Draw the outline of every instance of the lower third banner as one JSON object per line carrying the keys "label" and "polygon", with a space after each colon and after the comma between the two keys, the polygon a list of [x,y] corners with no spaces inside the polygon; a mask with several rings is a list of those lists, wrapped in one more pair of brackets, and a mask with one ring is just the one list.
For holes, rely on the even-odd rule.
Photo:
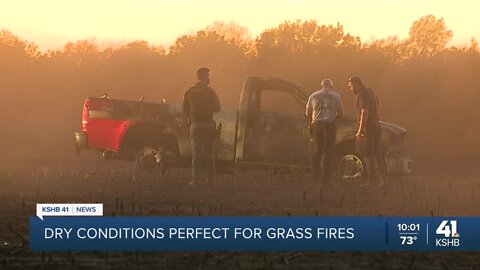
{"label": "lower third banner", "polygon": [[43,220],[37,217],[30,217],[30,247],[32,251],[246,251],[340,251],[451,250],[480,250],[480,217],[45,217]]}

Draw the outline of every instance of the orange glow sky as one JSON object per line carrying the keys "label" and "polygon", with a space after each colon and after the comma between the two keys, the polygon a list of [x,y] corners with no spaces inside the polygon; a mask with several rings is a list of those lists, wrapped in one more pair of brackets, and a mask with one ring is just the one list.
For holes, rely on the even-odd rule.
{"label": "orange glow sky", "polygon": [[11,31],[21,38],[35,42],[41,50],[60,49],[66,42],[82,39],[94,39],[101,46],[137,40],[147,40],[150,44],[168,46],[180,35],[201,29],[215,21],[235,22],[249,29],[254,37],[263,30],[277,25],[285,20],[305,19],[315,19],[320,24],[335,24],[339,22],[344,25],[345,31],[361,37],[363,41],[395,35],[405,38],[413,21],[424,15],[431,14],[445,19],[448,28],[455,32],[451,44],[460,46],[469,44],[472,37],[480,40],[480,20],[477,14],[480,9],[480,1],[470,0],[447,1],[443,0],[405,0],[401,1],[375,0],[350,1],[342,0],[329,1],[303,0],[279,0],[275,1],[257,0],[230,1],[226,0],[205,0],[201,1],[187,0],[164,1],[160,0],[38,0],[1,1],[0,6],[0,27]]}

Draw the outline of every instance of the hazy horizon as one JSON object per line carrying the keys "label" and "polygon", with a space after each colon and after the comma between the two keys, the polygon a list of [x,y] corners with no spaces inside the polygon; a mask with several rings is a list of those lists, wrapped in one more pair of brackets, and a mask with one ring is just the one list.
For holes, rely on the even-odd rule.
{"label": "hazy horizon", "polygon": [[74,2],[53,0],[41,1],[29,1],[23,0],[0,5],[0,29],[7,29],[21,38],[35,43],[41,51],[61,49],[66,42],[81,40],[94,40],[101,48],[143,39],[151,44],[168,48],[179,36],[196,32],[217,21],[234,22],[249,29],[253,37],[259,35],[262,31],[276,26],[286,20],[315,20],[320,24],[331,24],[342,23],[345,31],[359,37],[366,42],[391,36],[406,37],[413,22],[424,15],[432,14],[438,18],[443,17],[448,28],[455,34],[449,44],[457,47],[468,46],[471,38],[480,39],[480,33],[476,28],[475,21],[479,21],[474,12],[480,8],[480,2],[464,0],[454,2],[429,0],[420,2],[411,0],[393,2],[373,0],[354,2],[342,0],[329,3],[305,0],[301,1],[284,1],[280,3],[271,1],[260,2],[248,0],[241,3],[223,2],[218,0],[198,1],[187,0],[167,3],[147,0],[131,1],[102,1],[97,3],[91,0]]}

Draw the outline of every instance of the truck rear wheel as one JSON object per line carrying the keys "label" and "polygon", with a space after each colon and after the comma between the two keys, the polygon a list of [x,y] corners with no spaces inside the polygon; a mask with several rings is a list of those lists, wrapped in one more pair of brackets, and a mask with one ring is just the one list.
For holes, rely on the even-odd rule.
{"label": "truck rear wheel", "polygon": [[142,149],[138,150],[135,156],[134,165],[134,173],[133,177],[135,181],[136,180],[146,178],[152,178],[157,182],[161,176],[164,176],[168,169],[166,157],[164,150],[151,147],[145,147]]}

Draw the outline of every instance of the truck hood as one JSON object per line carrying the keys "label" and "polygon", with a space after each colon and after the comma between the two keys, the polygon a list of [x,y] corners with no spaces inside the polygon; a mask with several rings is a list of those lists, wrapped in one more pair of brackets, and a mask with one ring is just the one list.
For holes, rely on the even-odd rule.
{"label": "truck hood", "polygon": [[396,136],[401,135],[408,133],[408,132],[406,129],[395,124],[383,121],[380,121],[381,126],[385,129],[392,133],[392,134]]}

